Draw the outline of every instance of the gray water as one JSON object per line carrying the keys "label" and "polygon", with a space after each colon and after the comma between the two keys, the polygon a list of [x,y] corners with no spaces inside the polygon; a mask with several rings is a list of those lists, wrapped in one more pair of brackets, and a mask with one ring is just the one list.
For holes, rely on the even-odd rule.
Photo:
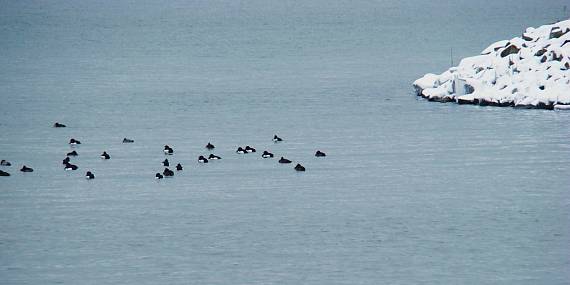
{"label": "gray water", "polygon": [[[0,284],[568,284],[570,279],[570,140],[570,112],[468,106],[425,102],[414,97],[410,82],[428,72],[441,72],[449,67],[451,47],[455,60],[476,54],[492,42],[517,36],[527,27],[549,23],[561,18],[564,1],[462,1],[241,1],[198,1],[158,3],[139,1],[0,1],[0,158],[10,160],[15,166],[0,168],[13,174],[0,179]],[[303,174],[258,154],[236,155],[234,149],[247,144],[302,163],[308,170]],[[173,178],[155,182],[154,174],[162,169],[164,143],[176,149],[170,162],[184,164],[185,170]],[[81,169],[65,173],[61,164],[72,136],[83,142],[74,161]],[[210,140],[223,160],[200,166],[195,160]],[[36,169],[32,174],[17,171],[23,163]],[[82,177],[87,170],[93,171],[97,179],[88,182]],[[318,149],[328,152],[325,159],[317,159],[312,154]],[[66,129],[51,128],[55,120],[69,125]],[[278,145],[270,140],[277,133],[286,140]],[[108,162],[98,158],[104,149],[112,156]],[[123,137],[134,138],[135,144],[121,144]]]}

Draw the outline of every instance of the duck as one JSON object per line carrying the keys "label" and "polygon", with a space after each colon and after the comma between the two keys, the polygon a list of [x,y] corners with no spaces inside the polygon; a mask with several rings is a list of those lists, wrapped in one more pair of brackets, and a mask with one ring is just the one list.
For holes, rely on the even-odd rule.
{"label": "duck", "polygon": [[101,159],[105,159],[106,160],[110,159],[110,155],[105,152],[107,151],[105,151],[100,155]]}
{"label": "duck", "polygon": [[167,168],[165,168],[163,172],[164,176],[166,177],[170,177],[174,176],[174,171],[171,170]]}
{"label": "duck", "polygon": [[208,163],[208,159],[207,159],[203,156],[199,156],[198,161],[198,162],[203,163]]}
{"label": "duck", "polygon": [[300,164],[298,164],[293,168],[297,171],[305,171],[305,167]]}
{"label": "duck", "polygon": [[31,168],[24,165],[20,170],[22,172],[32,172],[35,171]]}
{"label": "duck", "polygon": [[1,160],[0,163],[1,166],[11,166],[11,163],[9,161],[5,160]]}
{"label": "duck", "polygon": [[208,143],[206,146],[206,149],[211,150],[215,148],[215,146],[209,142]]}
{"label": "duck", "polygon": [[71,138],[69,142],[70,145],[77,145],[82,143],[80,141],[73,138]]}
{"label": "duck", "polygon": [[63,159],[62,164],[66,164],[70,162],[70,158],[69,157],[65,157],[67,158]]}
{"label": "duck", "polygon": [[208,158],[208,159],[213,160],[217,160],[221,159],[221,157],[213,154],[210,154]]}
{"label": "duck", "polygon": [[265,150],[262,155],[262,158],[273,158],[274,156],[274,154]]}
{"label": "duck", "polygon": [[315,154],[316,157],[325,157],[326,155],[325,153],[320,151],[321,150],[317,150]]}
{"label": "duck", "polygon": [[246,153],[251,153],[256,152],[256,149],[247,145],[245,148]]}
{"label": "duck", "polygon": [[78,168],[77,166],[70,163],[68,163],[66,164],[64,169],[67,171],[73,170],[77,170]]}
{"label": "duck", "polygon": [[278,162],[283,164],[287,164],[292,162],[292,161],[283,157],[282,156]]}
{"label": "duck", "polygon": [[58,128],[64,128],[67,126],[58,122],[55,122],[53,126],[53,127]]}
{"label": "duck", "polygon": [[176,165],[176,170],[178,171],[182,171],[183,169],[182,165],[179,163]]}
{"label": "duck", "polygon": [[164,147],[164,153],[167,155],[172,155],[174,151],[170,146],[166,145]]}
{"label": "duck", "polygon": [[125,143],[134,143],[134,140],[126,138],[124,138],[122,142]]}
{"label": "duck", "polygon": [[162,162],[163,166],[168,167],[170,165],[168,159],[166,159]]}
{"label": "duck", "polygon": [[0,176],[5,176],[3,177],[9,176],[11,175],[7,172],[0,170]]}
{"label": "duck", "polygon": [[87,171],[85,177],[87,180],[91,180],[95,178],[94,174],[90,171]]}
{"label": "duck", "polygon": [[78,156],[78,154],[74,149],[74,151],[67,153],[68,158],[70,156]]}
{"label": "duck", "polygon": [[242,147],[238,147],[238,150],[237,148],[236,153],[240,154],[244,154],[247,153]]}
{"label": "duck", "polygon": [[275,142],[280,142],[284,140],[276,135],[274,135],[273,140]]}
{"label": "duck", "polygon": [[162,174],[158,173],[155,174],[155,179],[163,179],[164,177]]}

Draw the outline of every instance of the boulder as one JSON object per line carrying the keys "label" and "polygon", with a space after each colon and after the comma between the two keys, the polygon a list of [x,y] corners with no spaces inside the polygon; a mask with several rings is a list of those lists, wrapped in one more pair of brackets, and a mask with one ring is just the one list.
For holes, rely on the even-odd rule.
{"label": "boulder", "polygon": [[564,35],[570,31],[570,29],[566,28],[568,29],[563,30],[559,27],[553,27],[551,30],[549,37],[549,39],[559,38]]}
{"label": "boulder", "polygon": [[504,58],[505,57],[511,54],[517,54],[520,50],[520,48],[519,48],[513,44],[512,44],[508,46],[501,52],[500,56]]}

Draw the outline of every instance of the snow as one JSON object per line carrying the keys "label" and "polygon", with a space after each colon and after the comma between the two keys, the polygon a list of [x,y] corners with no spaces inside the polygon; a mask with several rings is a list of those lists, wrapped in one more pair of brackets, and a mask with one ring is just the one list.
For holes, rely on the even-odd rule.
{"label": "snow", "polygon": [[570,109],[562,106],[570,104],[570,34],[570,19],[553,24],[546,25],[536,28],[528,27],[522,36],[496,42],[490,45],[479,55],[462,59],[457,67],[452,67],[439,75],[429,73],[418,79],[413,83],[418,95],[433,101],[454,101],[458,103],[469,103],[473,104],[555,109]]}

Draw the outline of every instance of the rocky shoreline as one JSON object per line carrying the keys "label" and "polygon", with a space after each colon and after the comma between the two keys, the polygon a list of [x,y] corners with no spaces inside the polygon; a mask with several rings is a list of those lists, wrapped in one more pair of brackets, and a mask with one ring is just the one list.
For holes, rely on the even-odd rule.
{"label": "rocky shoreline", "polygon": [[428,73],[413,83],[416,94],[432,102],[467,104],[483,106],[508,107],[528,109],[570,110],[570,19],[553,24],[542,26],[538,28],[529,28],[519,37],[494,43],[482,51],[480,55],[463,59],[458,66],[451,68],[439,75]]}

